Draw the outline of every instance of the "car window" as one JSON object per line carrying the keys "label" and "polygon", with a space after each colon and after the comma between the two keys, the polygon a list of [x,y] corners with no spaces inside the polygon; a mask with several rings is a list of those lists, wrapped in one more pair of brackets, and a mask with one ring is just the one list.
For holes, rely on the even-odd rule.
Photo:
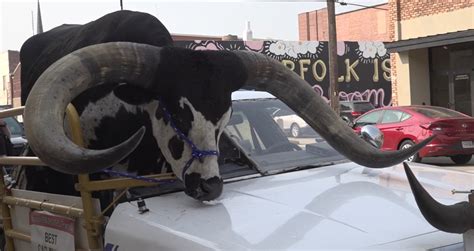
{"label": "car window", "polygon": [[373,111],[375,112],[368,113],[364,115],[363,115],[357,120],[357,124],[374,124],[378,122],[383,112],[384,111]]}
{"label": "car window", "polygon": [[381,123],[384,124],[389,123],[393,123],[400,122],[403,114],[403,112],[394,110],[385,110]]}
{"label": "car window", "polygon": [[320,136],[309,127],[304,129],[307,132],[299,137],[292,137],[290,133],[279,126],[269,112],[277,106],[282,112],[284,111],[293,115],[297,116],[294,111],[281,101],[277,99],[265,99],[263,100],[242,100],[233,102],[233,112],[230,121],[226,127],[225,134],[238,146],[243,150],[245,156],[251,160],[255,167],[259,172],[264,174],[268,172],[274,173],[278,172],[287,171],[300,167],[318,165],[336,160],[341,161],[346,159],[326,143],[319,140]]}
{"label": "car window", "polygon": [[[237,140],[244,149],[250,152],[254,151],[255,149],[255,145],[253,140],[252,139],[252,129],[248,117],[243,112],[239,111],[234,111],[232,117],[236,117],[239,116],[243,119],[237,123],[231,124],[230,122],[227,126],[226,129],[230,137]],[[260,141],[257,135],[256,136],[256,140]]]}
{"label": "car window", "polygon": [[413,116],[407,113],[403,112],[401,117],[401,121],[404,121],[412,117]]}
{"label": "car window", "polygon": [[442,118],[459,117],[463,117],[467,116],[463,114],[456,111],[441,107],[427,106],[425,107],[411,107],[410,109],[423,115],[430,118]]}
{"label": "car window", "polygon": [[277,111],[273,113],[273,116],[277,117],[280,116],[287,116],[296,114],[294,112],[287,109],[278,109]]}
{"label": "car window", "polygon": [[375,108],[372,104],[373,103],[366,102],[368,103],[363,102],[365,103],[354,103],[354,109],[355,111],[359,111],[366,112],[371,110]]}
{"label": "car window", "polygon": [[341,102],[340,107],[340,111],[351,111],[352,108],[351,108],[350,104],[342,104]]}
{"label": "car window", "polygon": [[13,137],[18,137],[23,135],[23,128],[15,119],[11,117],[8,117],[3,119],[7,125],[8,128],[10,132]]}

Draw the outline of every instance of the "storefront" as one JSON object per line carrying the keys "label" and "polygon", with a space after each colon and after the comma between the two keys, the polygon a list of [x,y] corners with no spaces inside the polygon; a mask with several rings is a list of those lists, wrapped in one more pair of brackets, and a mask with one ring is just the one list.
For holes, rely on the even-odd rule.
{"label": "storefront", "polygon": [[[450,108],[472,116],[474,111],[474,30],[468,30],[418,38],[403,40],[387,44],[388,51],[392,53],[397,53],[396,63],[399,100],[399,105],[410,104],[428,104]],[[410,83],[406,86],[404,83]]]}

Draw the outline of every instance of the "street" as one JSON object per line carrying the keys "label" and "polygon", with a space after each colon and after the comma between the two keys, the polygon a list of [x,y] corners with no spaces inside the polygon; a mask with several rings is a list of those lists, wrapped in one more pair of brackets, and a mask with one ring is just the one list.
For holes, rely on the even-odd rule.
{"label": "street", "polygon": [[[428,158],[423,158],[421,163],[426,164],[428,164],[438,166],[451,167],[454,169],[470,172],[474,173],[474,158],[469,162],[467,164],[461,165],[457,165],[448,157],[426,157]],[[297,138],[289,137],[290,142],[297,143],[300,147],[304,148],[305,145],[315,143],[315,139],[311,137],[306,137],[308,138],[303,137]]]}
{"label": "street", "polygon": [[439,166],[448,167],[452,167],[453,169],[474,173],[474,158],[469,162],[466,164],[462,165],[458,165],[454,164],[449,157],[431,157],[429,158],[424,158],[421,163]]}

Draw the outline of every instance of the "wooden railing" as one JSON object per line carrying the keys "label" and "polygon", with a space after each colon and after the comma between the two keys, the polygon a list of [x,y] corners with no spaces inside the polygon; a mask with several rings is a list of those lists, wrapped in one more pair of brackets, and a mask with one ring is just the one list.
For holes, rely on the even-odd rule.
{"label": "wooden railing", "polygon": [[[31,237],[27,234],[13,229],[10,206],[18,206],[47,211],[58,214],[76,218],[83,218],[85,223],[84,227],[87,233],[88,244],[91,250],[99,250],[102,246],[102,226],[104,222],[103,215],[106,211],[105,209],[97,215],[94,210],[91,192],[96,191],[119,189],[130,188],[134,187],[159,185],[160,184],[127,178],[121,178],[95,181],[91,181],[88,174],[78,175],[78,183],[75,187],[80,192],[83,205],[83,209],[65,205],[50,203],[17,197],[12,196],[11,192],[6,188],[4,179],[0,178],[0,199],[6,244],[6,251],[15,251],[13,238],[25,241],[31,242]],[[83,139],[79,121],[79,117],[75,108],[70,104],[67,108],[66,112],[67,120],[71,129],[72,139],[78,145],[83,146]],[[0,157],[0,165],[6,165],[42,166],[46,165],[38,157],[10,157]],[[19,115],[23,113],[24,107],[19,107],[0,111],[0,118],[2,118]],[[175,179],[174,174],[168,173],[166,174],[152,175],[144,176],[146,177],[166,180]],[[108,209],[120,198],[116,198],[105,208]]]}

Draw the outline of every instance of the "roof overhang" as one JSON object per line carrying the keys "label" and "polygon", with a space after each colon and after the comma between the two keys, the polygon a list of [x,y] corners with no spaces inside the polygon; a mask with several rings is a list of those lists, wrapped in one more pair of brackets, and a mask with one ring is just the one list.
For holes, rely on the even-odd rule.
{"label": "roof overhang", "polygon": [[474,29],[469,29],[469,30],[454,32],[417,38],[402,40],[385,44],[386,48],[389,53],[401,52],[406,51],[417,49],[433,47],[466,42],[470,42],[474,41]]}

